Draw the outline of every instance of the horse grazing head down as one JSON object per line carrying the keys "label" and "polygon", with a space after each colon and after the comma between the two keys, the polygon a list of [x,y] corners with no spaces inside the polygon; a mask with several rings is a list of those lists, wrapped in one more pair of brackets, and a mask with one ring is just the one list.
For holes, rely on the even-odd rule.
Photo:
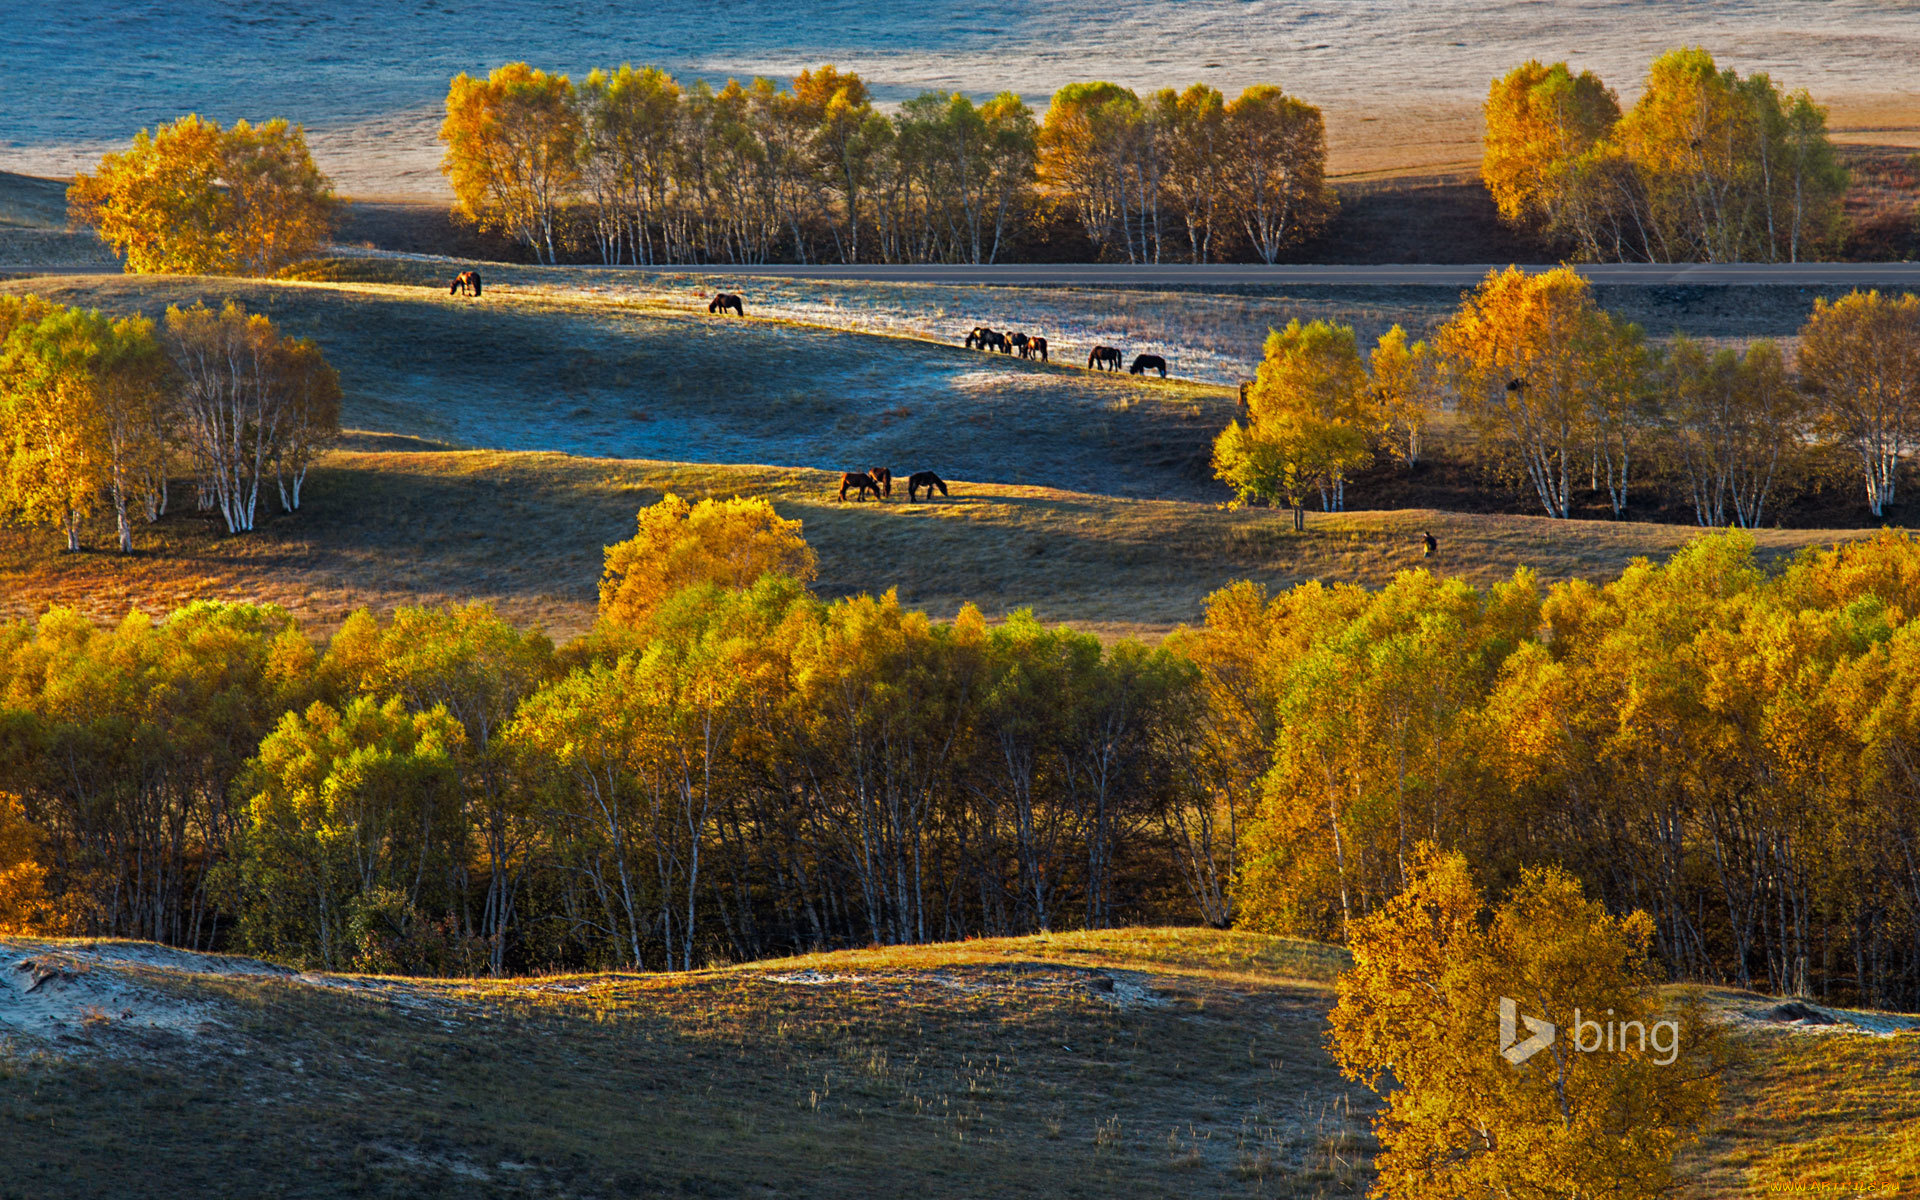
{"label": "horse grazing head down", "polygon": [[1162,356],[1150,354],[1139,354],[1129,368],[1130,373],[1136,375],[1142,375],[1151,370],[1156,370],[1161,378],[1166,378],[1167,372],[1167,364]]}
{"label": "horse grazing head down", "polygon": [[908,480],[910,504],[916,502],[918,493],[921,489],[925,489],[930,497],[936,488],[943,497],[948,495],[947,484],[933,471],[918,471],[909,476]]}
{"label": "horse grazing head down", "polygon": [[889,468],[885,467],[870,468],[867,474],[883,496],[890,497],[893,474]]}
{"label": "horse grazing head down", "polygon": [[723,313],[730,310],[737,315],[745,316],[741,298],[738,294],[722,293],[717,293],[710,304],[708,310],[710,314],[717,313]]}
{"label": "horse grazing head down", "polygon": [[856,472],[843,472],[838,499],[844,501],[850,488],[856,489],[855,501],[864,500],[868,491],[872,491],[876,497],[881,495],[880,489],[869,474]]}

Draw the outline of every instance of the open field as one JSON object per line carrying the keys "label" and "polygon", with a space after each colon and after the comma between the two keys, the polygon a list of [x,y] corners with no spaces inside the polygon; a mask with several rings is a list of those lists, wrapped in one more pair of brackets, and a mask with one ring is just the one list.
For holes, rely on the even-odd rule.
{"label": "open field", "polygon": [[[223,1193],[313,1197],[570,1195],[1331,1197],[1361,1194],[1369,1179],[1371,1097],[1338,1077],[1322,1039],[1343,952],[1309,942],[1195,929],[1135,929],[821,954],[679,975],[595,975],[484,982],[319,975],[130,942],[0,941],[0,988],[11,997],[0,1032],[0,1129],[6,1130],[8,1194],[131,1197]],[[1819,1010],[1836,1024],[1810,1028],[1767,1018],[1768,998],[1716,989],[1708,1009],[1731,1023],[1737,1049],[1722,1117],[1681,1164],[1686,1196],[1895,1198],[1920,1183],[1920,1080],[1912,1055],[1916,1034],[1875,1015]]]}
{"label": "open field", "polygon": [[[820,558],[819,593],[834,596],[898,588],[903,602],[944,618],[971,602],[993,617],[1026,606],[1042,618],[1112,635],[1152,635],[1200,619],[1206,594],[1239,578],[1281,587],[1315,578],[1378,585],[1416,566],[1486,584],[1528,565],[1546,580],[1614,575],[1635,556],[1664,556],[1697,534],[1688,526],[1413,510],[1312,514],[1302,534],[1272,510],[1221,511],[1206,503],[1126,499],[1046,488],[950,480],[953,496],[933,503],[838,503],[835,473],[790,469],[580,458],[555,454],[443,451],[387,436],[357,435],[314,470],[300,514],[269,517],[251,537],[228,538],[181,493],[173,515],[140,533],[136,554],[64,554],[46,531],[0,530],[0,618],[20,617],[60,602],[107,622],[136,607],[156,614],[201,597],[282,604],[318,631],[333,628],[354,608],[483,599],[520,624],[540,624],[560,638],[585,631],[593,619],[603,546],[632,535],[635,511],[671,489],[689,497],[766,494],[785,516],[798,517]],[[1760,530],[1755,536],[1768,557],[1860,534],[1860,530]],[[1420,558],[1419,530],[1433,530],[1442,550],[1432,561]]]}

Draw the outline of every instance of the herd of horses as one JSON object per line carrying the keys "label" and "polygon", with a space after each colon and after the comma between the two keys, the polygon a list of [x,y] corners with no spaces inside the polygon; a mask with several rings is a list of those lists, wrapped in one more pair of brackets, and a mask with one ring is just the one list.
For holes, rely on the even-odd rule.
{"label": "herd of horses", "polygon": [[[843,472],[838,499],[844,502],[850,489],[855,491],[855,501],[864,501],[869,490],[876,499],[887,500],[892,495],[893,472],[887,467],[875,467],[863,472]],[[949,494],[946,483],[933,471],[917,471],[907,477],[909,503],[917,502],[919,492],[924,489],[930,499],[936,489],[943,498]]]}
{"label": "herd of horses", "polygon": [[[966,348],[996,351],[1049,363],[1049,345],[1046,337],[1014,331],[1003,332],[977,325],[965,338]],[[838,498],[844,502],[851,490],[856,501],[864,501],[869,493],[881,500],[891,499],[894,474],[889,468],[879,467],[863,472],[843,472]],[[922,490],[930,499],[936,490],[943,498],[949,495],[947,484],[933,471],[918,471],[906,476],[909,503],[916,503]],[[1120,350],[1111,346],[1095,346],[1089,356],[1088,369],[1119,370],[1125,358]],[[448,293],[479,297],[482,293],[482,280],[478,271],[465,270],[453,277]],[[707,307],[709,314],[731,313],[744,317],[744,306],[740,294],[716,293]],[[1156,370],[1163,379],[1168,374],[1165,358],[1152,354],[1137,354],[1128,370],[1136,376]]]}
{"label": "herd of horses", "polygon": [[[1025,358],[1037,358],[1043,362],[1049,361],[1047,338],[1015,331],[1002,332],[983,326],[976,326],[962,339],[967,349],[995,350]],[[1098,345],[1092,349],[1087,363],[1088,369],[1120,370],[1125,360],[1122,351],[1114,347]],[[1167,364],[1163,356],[1143,353],[1136,356],[1128,369],[1131,374],[1143,375],[1149,371],[1157,371],[1161,378],[1167,378]]]}
{"label": "herd of horses", "polygon": [[976,326],[964,339],[965,346],[970,349],[994,350],[1009,354],[1015,354],[1024,359],[1036,358],[1043,362],[1049,362],[1049,346],[1046,338],[1015,331],[1000,332],[983,326]]}

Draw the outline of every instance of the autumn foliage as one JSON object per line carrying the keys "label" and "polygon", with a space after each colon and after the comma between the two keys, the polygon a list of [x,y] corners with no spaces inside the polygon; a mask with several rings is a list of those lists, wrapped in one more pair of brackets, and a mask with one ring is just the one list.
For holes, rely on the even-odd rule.
{"label": "autumn foliage", "polygon": [[781,518],[770,503],[759,498],[705,499],[693,504],[670,492],[658,503],[640,511],[636,537],[607,548],[599,611],[603,620],[622,626],[641,628],[665,600],[689,586],[704,583],[742,589],[768,573],[784,575],[806,584],[816,575],[816,556],[800,535],[800,521]]}
{"label": "autumn foliage", "polygon": [[1242,503],[1290,504],[1300,525],[1302,506],[1315,497],[1326,512],[1343,508],[1348,480],[1382,455],[1416,468],[1423,434],[1444,406],[1457,414],[1480,466],[1524,490],[1549,517],[1569,517],[1592,494],[1619,518],[1650,491],[1685,501],[1701,526],[1757,528],[1797,492],[1832,474],[1862,481],[1867,509],[1878,518],[1895,498],[1900,475],[1920,439],[1920,298],[1868,292],[1816,300],[1791,358],[1772,340],[1710,351],[1684,334],[1658,344],[1600,307],[1588,282],[1572,267],[1533,272],[1511,267],[1491,272],[1427,341],[1414,343],[1395,325],[1363,356],[1351,328],[1317,321],[1272,332],[1240,417],[1215,439],[1213,470]]}
{"label": "autumn foliage", "polygon": [[1097,254],[1130,262],[1246,256],[1270,263],[1326,226],[1336,202],[1325,180],[1325,129],[1319,109],[1270,85],[1255,85],[1231,101],[1206,84],[1142,95],[1112,82],[1072,83],[1058,91],[1042,119],[1012,92],[978,102],[960,92],[930,91],[904,101],[891,116],[876,110],[864,79],[830,65],[802,72],[784,89],[767,79],[686,86],[654,67],[595,70],[583,81],[509,62],[482,79],[462,74],[451,81],[441,133],[446,173],[465,215],[516,240],[546,263],[586,250],[607,263],[794,260],[995,262],[1012,245],[1049,237],[1056,220],[1076,225]]}
{"label": "autumn foliage", "polygon": [[215,122],[191,114],[152,130],[140,130],[127,150],[105,154],[95,174],[78,174],[68,193],[73,221],[93,227],[124,259],[129,273],[241,274],[268,275],[326,245],[337,206],[328,180],[314,165],[301,128],[278,119],[256,126],[242,120],[226,131]]}
{"label": "autumn foliage", "polygon": [[[1443,1196],[1556,1196],[1579,1200],[1662,1195],[1672,1188],[1674,1153],[1696,1139],[1720,1096],[1716,1040],[1697,1009],[1662,1004],[1648,957],[1652,924],[1642,911],[1619,918],[1585,896],[1577,879],[1559,868],[1527,869],[1503,901],[1489,903],[1463,856],[1425,850],[1412,864],[1406,889],[1352,930],[1353,965],[1339,980],[1340,1000],[1332,1015],[1332,1043],[1344,1073],[1381,1093],[1388,1103],[1375,1122],[1382,1146],[1372,1195],[1387,1200],[1419,1200]],[[1495,1036],[1502,999],[1558,1028],[1553,1042],[1517,1065],[1503,1058]]]}
{"label": "autumn foliage", "polygon": [[267,318],[230,303],[221,310],[168,308],[163,329],[145,317],[113,318],[28,297],[0,299],[0,517],[17,524],[58,528],[69,550],[78,550],[88,521],[104,508],[112,514],[119,551],[132,550],[136,521],[151,524],[167,512],[173,475],[191,472],[200,509],[219,509],[229,533],[253,529],[262,486],[275,485],[284,511],[296,510],[307,469],[339,432],[339,378],[312,342],[283,336]]}
{"label": "autumn foliage", "polygon": [[1504,219],[1566,242],[1584,259],[1624,261],[1801,261],[1833,238],[1846,179],[1828,136],[1825,111],[1804,91],[1785,94],[1765,73],[1742,78],[1731,69],[1718,69],[1706,50],[1671,50],[1651,63],[1639,100],[1623,113],[1615,93],[1591,72],[1574,73],[1563,63],[1528,62],[1492,82],[1487,101],[1483,178]]}

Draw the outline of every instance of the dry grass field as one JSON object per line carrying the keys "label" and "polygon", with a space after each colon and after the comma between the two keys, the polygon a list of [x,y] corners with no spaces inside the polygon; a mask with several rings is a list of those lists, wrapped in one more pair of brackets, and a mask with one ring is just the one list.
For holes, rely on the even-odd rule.
{"label": "dry grass field", "polygon": [[[0,941],[0,960],[46,977],[33,1002],[32,1033],[0,1022],[0,1115],[8,1155],[4,1194],[134,1198],[184,1195],[385,1196],[659,1195],[793,1197],[1337,1197],[1363,1194],[1369,1177],[1371,1096],[1338,1077],[1323,1038],[1343,951],[1309,942],[1199,929],[1137,929],[828,953],[676,975],[560,976],[489,983],[300,974],[243,960],[187,955],[140,943]],[[1915,1036],[1737,1026],[1727,1106],[1681,1166],[1683,1196],[1896,1200],[1920,1184]],[[1709,1007],[1726,1018],[1768,1002],[1748,993],[1710,991]]]}
{"label": "dry grass field", "polygon": [[[482,599],[512,619],[566,637],[591,626],[604,545],[632,535],[635,512],[670,489],[687,496],[766,495],[786,515],[799,518],[820,559],[819,593],[834,596],[898,588],[903,602],[945,618],[972,602],[994,617],[1025,606],[1042,618],[1110,635],[1154,635],[1201,617],[1205,595],[1238,578],[1282,587],[1314,578],[1378,586],[1403,570],[1424,567],[1484,584],[1528,566],[1546,580],[1613,575],[1636,556],[1665,556],[1697,533],[1687,526],[1412,510],[1309,514],[1304,533],[1272,510],[1219,511],[1214,505],[1178,500],[1138,500],[1046,488],[949,480],[952,496],[929,503],[836,501],[837,474],[811,470],[582,458],[557,454],[389,448],[419,443],[363,433],[316,467],[300,514],[271,516],[251,537],[228,537],[205,515],[179,511],[140,533],[136,554],[64,553],[46,531],[0,530],[0,619],[24,616],[59,602],[109,622],[133,608],[159,613],[199,597],[280,603],[318,631],[334,628],[353,608]],[[1852,530],[1761,530],[1757,541],[1770,557],[1860,533]],[[1442,547],[1432,561],[1421,558],[1420,530],[1432,530]]]}

